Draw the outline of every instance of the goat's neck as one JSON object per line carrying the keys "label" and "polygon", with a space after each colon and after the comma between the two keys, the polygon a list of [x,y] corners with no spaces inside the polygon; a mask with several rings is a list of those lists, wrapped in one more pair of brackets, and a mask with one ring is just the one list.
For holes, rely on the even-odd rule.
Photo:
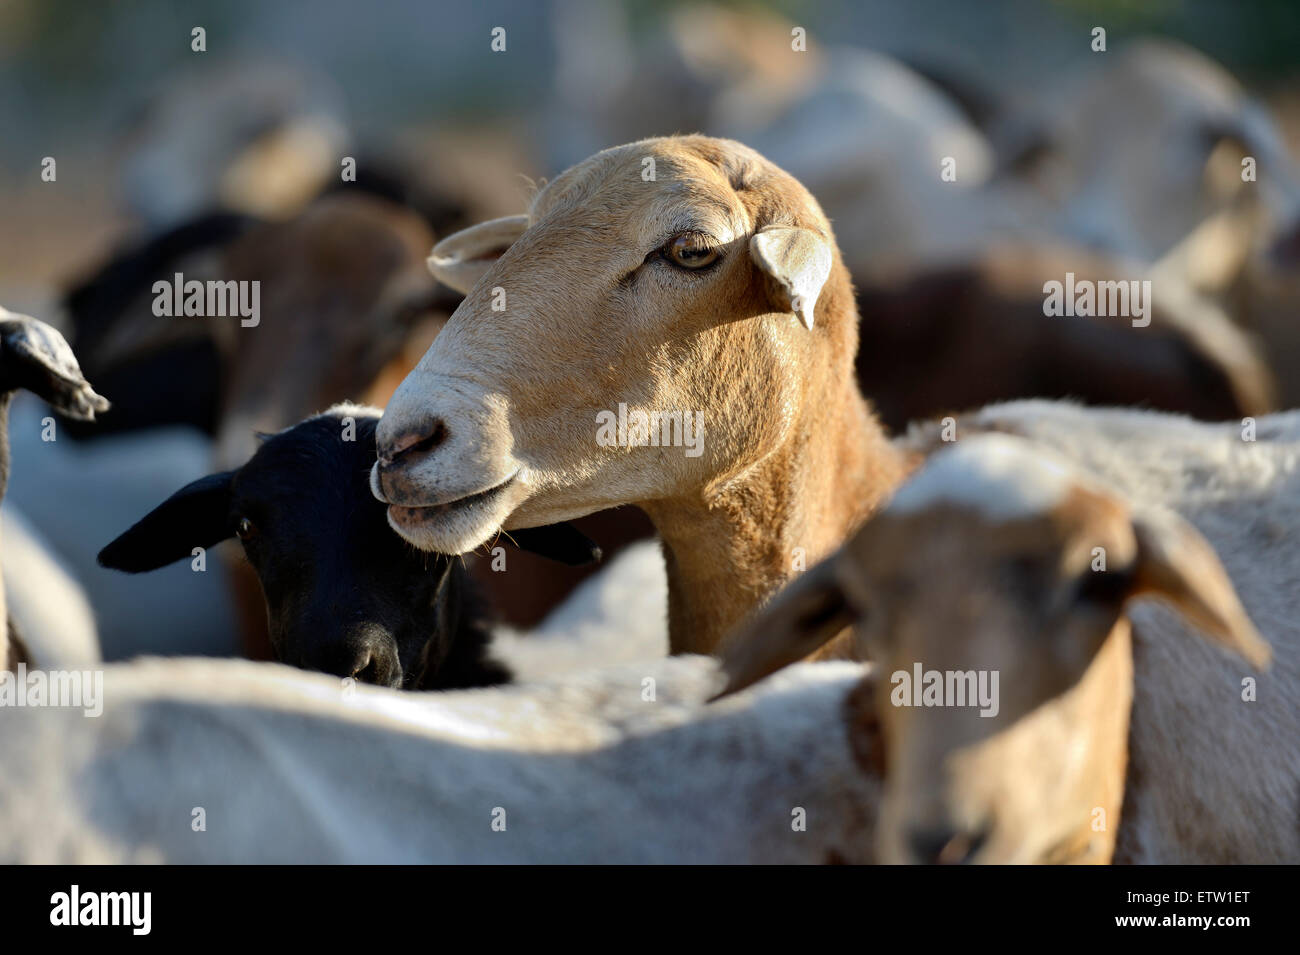
{"label": "goat's neck", "polygon": [[786,440],[762,461],[741,474],[689,496],[642,504],[662,537],[668,574],[670,652],[675,653],[712,653],[726,634],[793,576],[832,553],[902,480],[909,466],[903,455],[891,445],[849,375],[838,385],[839,393],[806,403],[799,423],[788,431]]}

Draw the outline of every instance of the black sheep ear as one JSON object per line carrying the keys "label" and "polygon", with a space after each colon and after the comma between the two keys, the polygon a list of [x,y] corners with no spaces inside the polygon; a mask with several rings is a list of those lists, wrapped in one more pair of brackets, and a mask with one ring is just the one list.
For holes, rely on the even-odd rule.
{"label": "black sheep ear", "polygon": [[77,420],[92,421],[95,414],[108,410],[109,402],[94,391],[82,374],[73,352],[61,334],[50,325],[28,316],[13,314],[0,307],[0,389],[7,391],[25,388],[43,399],[59,412]]}
{"label": "black sheep ear", "polygon": [[602,555],[600,547],[568,522],[534,528],[511,530],[506,535],[519,549],[537,554],[557,562],[572,566],[583,566],[598,562]]}
{"label": "black sheep ear", "polygon": [[228,471],[210,475],[195,481],[178,491],[99,552],[98,561],[104,567],[135,573],[152,570],[191,556],[194,547],[207,548],[233,535],[229,516],[231,483],[236,471]]}

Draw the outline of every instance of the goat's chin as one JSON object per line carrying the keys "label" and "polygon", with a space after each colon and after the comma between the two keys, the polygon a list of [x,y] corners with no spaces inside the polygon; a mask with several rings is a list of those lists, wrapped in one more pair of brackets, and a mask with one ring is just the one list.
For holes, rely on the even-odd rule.
{"label": "goat's chin", "polygon": [[530,528],[576,520],[609,507],[619,506],[620,502],[609,504],[583,505],[557,505],[547,504],[532,496],[525,503],[518,507],[503,521],[502,526],[507,531],[526,528]]}
{"label": "goat's chin", "polygon": [[421,550],[451,555],[467,553],[494,539],[511,510],[507,502],[480,502],[472,505],[417,508],[390,505],[387,512],[389,525],[404,539]]}

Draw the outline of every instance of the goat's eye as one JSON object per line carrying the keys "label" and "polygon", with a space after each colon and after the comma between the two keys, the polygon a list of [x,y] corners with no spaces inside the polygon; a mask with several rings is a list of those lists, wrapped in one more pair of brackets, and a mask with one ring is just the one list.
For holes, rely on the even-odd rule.
{"label": "goat's eye", "polygon": [[663,254],[672,264],[688,270],[700,269],[717,262],[721,252],[702,236],[694,234],[681,234],[672,239],[663,247]]}
{"label": "goat's eye", "polygon": [[1075,593],[1075,600],[1105,606],[1118,606],[1133,592],[1134,576],[1131,567],[1119,570],[1093,571],[1086,572],[1079,581]]}
{"label": "goat's eye", "polygon": [[242,540],[246,541],[257,535],[257,527],[249,518],[244,517],[239,520],[236,530],[237,536]]}

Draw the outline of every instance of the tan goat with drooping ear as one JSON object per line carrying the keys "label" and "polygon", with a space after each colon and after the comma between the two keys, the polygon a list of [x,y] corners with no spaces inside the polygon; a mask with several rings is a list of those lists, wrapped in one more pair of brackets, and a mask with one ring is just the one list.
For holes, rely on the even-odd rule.
{"label": "tan goat with drooping ear", "polygon": [[[937,453],[839,553],[793,583],[726,648],[723,663],[731,693],[808,654],[852,622],[859,654],[875,663],[869,679],[876,684],[851,739],[878,725],[886,770],[877,841],[881,862],[1110,862],[1121,828],[1134,829],[1120,805],[1143,807],[1166,785],[1140,764],[1129,777],[1129,721],[1135,678],[1129,602],[1146,594],[1164,601],[1208,638],[1259,669],[1271,658],[1213,549],[1190,524],[1169,512],[1135,507],[1064,460],[1018,437],[977,434]],[[1148,695],[1152,682],[1190,691],[1182,674],[1138,668],[1135,679]],[[1182,742],[1177,736],[1152,739],[1135,716],[1143,741],[1176,751]],[[1189,756],[1184,772],[1198,776],[1216,771]],[[1189,861],[1211,861],[1205,850],[1184,839]],[[1288,857],[1288,835],[1278,834],[1276,853]],[[1235,719],[1247,724],[1256,714],[1239,708]],[[1179,850],[1166,845],[1157,850],[1168,857]]]}
{"label": "tan goat with drooping ear", "polygon": [[[741,143],[691,136],[647,140],[602,152],[562,174],[538,193],[528,215],[488,222],[438,243],[429,262],[435,274],[467,297],[421,363],[396,391],[381,423],[372,486],[399,534],[423,549],[462,554],[488,541],[499,529],[540,525],[631,502],[646,510],[662,536],[669,575],[671,650],[710,653],[728,630],[801,568],[827,556],[906,474],[905,455],[891,448],[855,384],[853,369],[858,323],[850,281],[824,213],[798,182]],[[614,440],[602,439],[600,423],[616,416],[620,423]]]}

